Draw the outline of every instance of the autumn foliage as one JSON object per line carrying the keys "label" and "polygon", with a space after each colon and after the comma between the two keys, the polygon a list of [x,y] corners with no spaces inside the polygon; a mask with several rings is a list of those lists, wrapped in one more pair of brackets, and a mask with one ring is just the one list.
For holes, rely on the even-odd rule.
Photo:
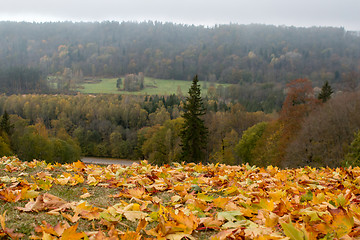
{"label": "autumn foliage", "polygon": [[[15,158],[3,157],[0,161],[1,174],[0,183],[1,223],[0,236],[15,239],[27,238],[36,239],[175,239],[320,239],[348,239],[360,237],[360,219],[359,196],[360,168],[333,169],[329,168],[314,169],[309,167],[283,170],[270,166],[266,168],[244,166],[180,164],[159,167],[150,165],[146,162],[136,163],[129,167],[118,165],[102,166],[85,164],[79,161],[71,164],[60,165],[37,161],[22,162]],[[30,214],[34,227],[31,234],[21,232],[14,224],[14,216],[21,214],[25,217]],[[49,192],[58,186],[83,189],[76,196],[77,200],[64,199]],[[113,199],[106,204],[92,201],[97,189],[112,189],[115,193],[102,198]],[[36,216],[45,213],[58,219],[56,224],[45,221],[37,221]],[[15,202],[17,206],[5,211],[4,207]],[[38,169],[30,175],[26,173]]]}
{"label": "autumn foliage", "polygon": [[247,139],[247,132],[245,132],[240,141],[238,148],[246,146],[248,154],[249,162],[258,166],[277,165],[275,166],[287,167],[291,166],[291,159],[288,159],[288,147],[296,138],[298,134],[302,129],[304,120],[319,106],[320,102],[315,96],[313,90],[311,81],[307,79],[296,79],[287,84],[286,90],[287,94],[278,118],[269,122],[266,126],[251,144],[249,146],[249,139]]}

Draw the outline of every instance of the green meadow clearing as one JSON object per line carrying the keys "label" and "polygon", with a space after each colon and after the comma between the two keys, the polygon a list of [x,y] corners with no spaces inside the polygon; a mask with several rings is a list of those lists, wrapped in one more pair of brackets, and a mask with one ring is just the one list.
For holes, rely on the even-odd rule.
{"label": "green meadow clearing", "polygon": [[[139,91],[130,92],[126,91],[121,91],[117,90],[116,86],[117,78],[105,78],[101,79],[101,82],[89,83],[80,84],[80,87],[75,90],[85,94],[121,94],[144,95],[165,95],[176,94],[180,86],[180,88],[182,93],[185,94],[187,93],[192,81],[178,80],[168,80],[145,77],[144,83],[145,87],[143,90]],[[208,90],[204,88],[204,82],[200,81],[200,85],[202,86],[202,93],[206,94]],[[215,84],[215,88],[219,85],[227,86],[230,84]],[[211,86],[207,82],[207,87]]]}

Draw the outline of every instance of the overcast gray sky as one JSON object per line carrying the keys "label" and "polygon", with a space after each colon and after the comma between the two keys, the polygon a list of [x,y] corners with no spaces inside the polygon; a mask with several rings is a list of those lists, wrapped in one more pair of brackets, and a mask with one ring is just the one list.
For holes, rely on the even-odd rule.
{"label": "overcast gray sky", "polygon": [[96,0],[0,0],[0,20],[40,22],[53,21],[102,21],[106,20],[125,21],[143,21],[148,20],[210,26],[217,24],[237,23],[242,24],[255,23],[294,26],[327,26],[344,27],[348,30],[360,30],[360,0],[236,0],[224,0],[218,1],[210,0]]}

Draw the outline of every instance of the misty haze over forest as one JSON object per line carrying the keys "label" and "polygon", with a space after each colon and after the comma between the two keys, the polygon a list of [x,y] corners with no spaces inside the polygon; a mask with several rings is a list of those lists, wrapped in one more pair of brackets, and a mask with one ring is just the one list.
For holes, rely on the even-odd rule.
{"label": "misty haze over forest", "polygon": [[69,22],[49,23],[30,23],[0,22],[0,65],[3,70],[17,66],[39,69],[44,76],[50,75],[63,74],[65,69],[71,69],[72,73],[79,72],[84,76],[99,76],[116,77],[127,74],[143,72],[146,76],[167,79],[189,80],[197,73],[202,80],[236,84],[274,82],[285,83],[295,78],[306,77],[310,79],[319,87],[325,79],[335,85],[344,80],[349,73],[358,71],[360,54],[360,36],[355,32],[349,32],[343,28],[321,27],[304,28],[288,27],[279,27],[268,25],[245,25],[229,24],[209,28],[168,23],[150,22],[135,23],[129,22],[73,23]]}

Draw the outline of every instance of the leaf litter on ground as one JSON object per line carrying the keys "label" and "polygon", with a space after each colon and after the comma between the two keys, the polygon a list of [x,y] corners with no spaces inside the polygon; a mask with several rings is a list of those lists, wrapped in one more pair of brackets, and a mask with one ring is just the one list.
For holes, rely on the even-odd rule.
{"label": "leaf litter on ground", "polygon": [[360,237],[360,168],[315,168],[281,169],[270,166],[266,168],[245,165],[239,166],[231,166],[219,164],[179,164],[155,166],[143,161],[130,166],[112,165],[107,166],[87,165],[79,161],[69,164],[52,164],[41,161],[23,162],[15,157],[2,157],[0,161],[0,220],[1,224],[0,238],[25,239],[169,239],[179,240],[186,239],[297,239],[352,239]]}

